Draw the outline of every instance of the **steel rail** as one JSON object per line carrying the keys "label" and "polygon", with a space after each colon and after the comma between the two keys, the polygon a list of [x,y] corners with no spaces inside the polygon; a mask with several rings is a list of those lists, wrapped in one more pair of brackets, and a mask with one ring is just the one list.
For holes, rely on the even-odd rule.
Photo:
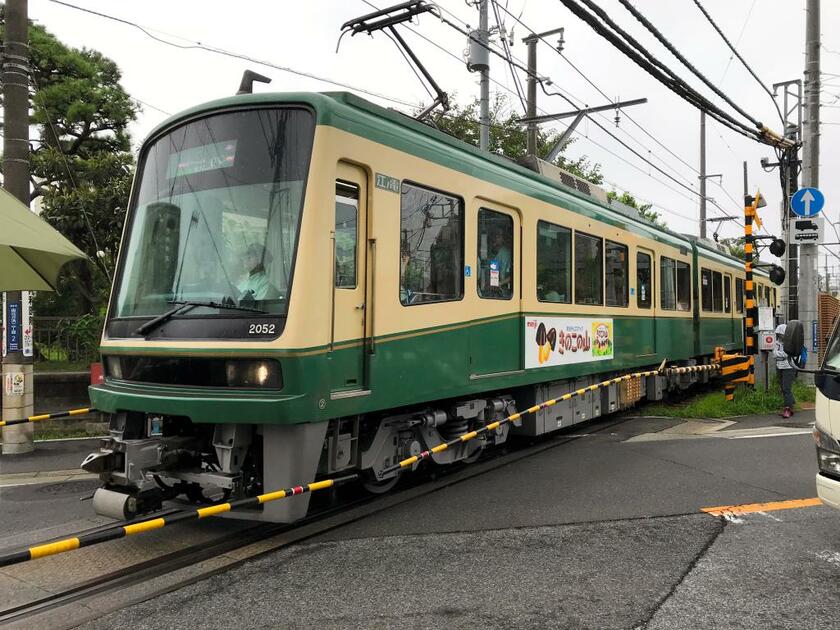
{"label": "steel rail", "polygon": [[[171,515],[152,518],[127,525],[120,525],[97,532],[68,538],[15,551],[0,554],[0,567],[12,565],[162,528],[175,523],[192,520],[198,520],[226,513],[236,509],[252,508],[281,499],[341,486],[361,479],[361,472],[277,490],[250,497],[204,507],[184,510]],[[648,376],[706,371],[717,371],[720,367],[716,363],[678,368],[664,368],[664,362],[658,369],[635,372],[603,381],[533,406],[522,412],[515,413],[405,459],[381,471],[384,475],[402,470],[449,448],[467,442],[507,424],[515,424],[524,416],[610,385]]]}

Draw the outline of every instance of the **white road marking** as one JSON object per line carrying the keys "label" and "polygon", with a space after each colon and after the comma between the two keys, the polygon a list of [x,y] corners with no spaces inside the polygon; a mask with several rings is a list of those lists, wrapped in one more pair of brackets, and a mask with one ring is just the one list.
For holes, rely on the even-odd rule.
{"label": "white road marking", "polygon": [[807,429],[794,431],[794,430],[782,432],[747,435],[725,436],[722,435],[717,437],[727,437],[727,439],[748,439],[759,438],[782,437],[811,434],[813,430]]}

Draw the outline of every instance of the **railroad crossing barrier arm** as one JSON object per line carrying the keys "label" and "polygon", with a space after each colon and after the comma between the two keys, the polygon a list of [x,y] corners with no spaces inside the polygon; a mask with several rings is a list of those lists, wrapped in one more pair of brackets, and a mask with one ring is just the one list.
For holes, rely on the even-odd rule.
{"label": "railroad crossing barrier arm", "polygon": [[[354,473],[349,475],[286,488],[254,496],[200,508],[193,508],[160,517],[151,518],[127,525],[118,525],[92,533],[0,554],[0,567],[12,565],[162,528],[178,522],[207,518],[242,508],[252,508],[269,502],[339,486],[361,479],[361,473]],[[734,387],[734,382],[752,382],[752,357],[725,354],[722,348],[717,348],[714,362],[708,364],[679,367],[665,367],[665,361],[656,369],[630,373],[591,385],[543,402],[467,433],[403,460],[392,466],[383,470],[382,474],[395,473],[411,467],[432,455],[476,438],[481,435],[495,430],[507,423],[517,423],[523,416],[602,388],[641,377],[720,371],[727,380],[726,387]],[[36,421],[54,417],[61,417],[89,412],[94,410],[90,408],[54,414],[45,414],[7,423]]]}

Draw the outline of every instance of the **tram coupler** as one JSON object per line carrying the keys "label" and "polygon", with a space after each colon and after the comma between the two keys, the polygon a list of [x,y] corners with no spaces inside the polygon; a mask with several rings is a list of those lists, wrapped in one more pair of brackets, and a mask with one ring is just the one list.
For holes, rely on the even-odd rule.
{"label": "tram coupler", "polygon": [[118,520],[130,520],[138,515],[153,512],[161,509],[163,497],[161,492],[153,491],[137,494],[131,494],[106,488],[98,488],[93,496],[93,508],[97,514]]}

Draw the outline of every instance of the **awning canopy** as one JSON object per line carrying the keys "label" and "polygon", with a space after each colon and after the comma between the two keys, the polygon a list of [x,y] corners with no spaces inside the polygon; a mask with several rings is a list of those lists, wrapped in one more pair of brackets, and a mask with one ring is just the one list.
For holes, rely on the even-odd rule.
{"label": "awning canopy", "polygon": [[57,231],[4,189],[0,188],[0,291],[31,290],[54,290],[59,272],[63,265],[73,259],[86,258],[85,254]]}

